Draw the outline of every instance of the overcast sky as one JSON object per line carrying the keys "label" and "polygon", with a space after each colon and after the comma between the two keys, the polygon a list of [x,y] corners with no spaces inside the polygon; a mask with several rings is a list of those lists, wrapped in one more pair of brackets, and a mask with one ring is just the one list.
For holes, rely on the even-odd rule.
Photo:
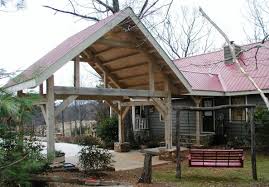
{"label": "overcast sky", "polygon": [[[54,5],[60,8],[64,8],[66,1],[64,0],[26,0],[27,2],[25,10],[6,12],[0,12],[0,55],[1,53],[0,67],[5,69],[8,71],[22,70],[26,68],[52,49],[69,36],[94,23],[92,22],[78,19],[77,17],[59,13],[55,14],[50,10],[42,7],[42,5]],[[230,38],[238,43],[246,43],[246,39],[243,28],[245,20],[241,14],[246,14],[242,11],[246,6],[246,0],[175,0],[174,9],[180,9],[181,5],[198,8],[200,5],[210,17],[227,33]],[[68,65],[56,75],[56,84],[71,85],[72,75],[64,73],[71,67]],[[86,82],[87,86],[91,84],[96,81],[96,78],[89,77]],[[216,47],[223,45],[224,41],[219,37]],[[82,70],[85,72],[90,70],[87,66],[83,65]],[[63,81],[58,77],[62,77],[66,77]],[[92,83],[88,83],[88,80],[93,80]],[[84,78],[87,76],[83,73]]]}

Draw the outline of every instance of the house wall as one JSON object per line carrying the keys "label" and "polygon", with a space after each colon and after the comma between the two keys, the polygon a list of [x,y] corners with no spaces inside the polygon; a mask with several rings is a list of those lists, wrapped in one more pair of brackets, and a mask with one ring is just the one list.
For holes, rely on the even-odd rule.
{"label": "house wall", "polygon": [[[151,136],[156,138],[163,139],[165,130],[164,127],[164,122],[161,122],[159,113],[155,108],[154,112],[149,112],[149,125]],[[180,114],[180,133],[183,134],[195,134],[195,120],[196,122],[195,112],[191,111],[182,111]],[[194,106],[194,103],[191,98],[187,97],[189,98],[183,99],[173,100],[172,103],[173,106]],[[176,111],[173,111],[172,116],[172,127],[173,137],[175,137],[176,129]]]}
{"label": "house wall", "polygon": [[[222,136],[226,135],[230,137],[245,137],[249,130],[247,125],[245,121],[240,122],[236,122],[230,121],[229,109],[225,109],[223,110],[219,110],[215,111],[215,131],[217,136]],[[149,122],[150,136],[154,137],[157,139],[164,139],[164,133],[165,131],[164,126],[164,122],[161,123],[159,113],[155,108],[154,111],[149,112]],[[180,134],[195,134],[196,122],[196,116],[194,111],[182,111],[180,118]],[[190,96],[183,99],[173,100],[172,105],[175,106],[196,106]],[[248,104],[254,104],[264,106],[264,103],[260,96],[261,95],[248,95],[246,100]],[[214,106],[225,105],[229,105],[229,97],[214,97]],[[173,111],[172,115],[173,133],[173,140],[175,140],[176,126],[176,111]],[[202,127],[202,117],[201,119],[201,129]]]}

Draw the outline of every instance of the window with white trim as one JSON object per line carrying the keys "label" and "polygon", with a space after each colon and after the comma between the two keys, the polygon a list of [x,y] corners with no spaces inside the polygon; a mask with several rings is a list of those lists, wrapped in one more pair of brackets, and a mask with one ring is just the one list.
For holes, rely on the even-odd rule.
{"label": "window with white trim", "polygon": [[134,130],[136,131],[148,129],[148,120],[146,112],[146,108],[143,106],[136,106],[135,109],[135,121]]}
{"label": "window with white trim", "polygon": [[[230,117],[231,121],[246,121],[246,109],[244,108],[232,108],[231,111],[231,115]],[[246,100],[245,96],[234,96],[236,97],[231,97],[231,105],[233,105],[246,104]]]}

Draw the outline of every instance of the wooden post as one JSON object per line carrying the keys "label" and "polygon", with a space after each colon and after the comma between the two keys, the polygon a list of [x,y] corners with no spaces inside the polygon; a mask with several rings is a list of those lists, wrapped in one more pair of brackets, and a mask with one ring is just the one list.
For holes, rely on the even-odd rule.
{"label": "wooden post", "polygon": [[47,125],[47,156],[53,156],[54,158],[55,150],[55,125],[54,106],[54,76],[52,75],[51,77],[47,79],[47,103],[46,110],[48,124]]}
{"label": "wooden post", "polygon": [[252,106],[250,109],[250,118],[251,134],[251,156],[252,172],[252,176],[255,181],[259,180],[257,178],[256,158],[256,147],[255,132],[254,115],[254,109]]}
{"label": "wooden post", "polygon": [[62,119],[61,118],[62,122],[62,135],[65,136],[64,122],[64,111],[60,112],[62,113],[61,117]]}
{"label": "wooden post", "polygon": [[123,118],[122,114],[123,112],[120,102],[118,104],[119,115],[118,113],[118,126],[119,144],[121,144],[125,142],[125,138],[124,127],[124,122],[122,116]]}
{"label": "wooden post", "polygon": [[167,112],[165,118],[165,142],[167,150],[172,148],[172,108],[171,97],[171,93],[170,88],[169,81],[167,78],[165,81],[165,91],[169,92],[168,93],[168,97],[166,98],[165,99],[165,103],[167,107]]}
{"label": "wooden post", "polygon": [[[195,114],[196,112],[196,145],[200,146],[199,145],[201,144],[200,137],[200,111],[196,111]],[[199,97],[193,97],[193,99],[197,108],[198,107],[200,106],[201,99],[203,98]]]}
{"label": "wooden post", "polygon": [[149,89],[153,91],[155,90],[155,80],[154,76],[153,63],[152,61],[149,61],[148,67],[149,69]]}
{"label": "wooden post", "polygon": [[78,55],[75,59],[74,64],[74,87],[78,88],[79,86],[80,88],[80,59]]}
{"label": "wooden post", "polygon": [[179,109],[176,113],[176,178],[181,178],[181,165],[180,150],[180,112]]}
{"label": "wooden post", "polygon": [[144,161],[144,165],[143,172],[140,178],[139,179],[138,183],[151,183],[152,177],[152,155],[147,153],[145,155]]}
{"label": "wooden post", "polygon": [[43,83],[39,85],[39,92],[40,96],[43,96],[44,95],[43,90]]}
{"label": "wooden post", "polygon": [[[74,63],[74,86],[75,88],[79,88],[80,86],[80,60],[79,56],[76,56]],[[77,100],[75,100],[75,108],[78,114],[79,120],[80,122],[80,110],[78,108],[77,104]],[[77,119],[75,119],[75,136],[77,136]]]}

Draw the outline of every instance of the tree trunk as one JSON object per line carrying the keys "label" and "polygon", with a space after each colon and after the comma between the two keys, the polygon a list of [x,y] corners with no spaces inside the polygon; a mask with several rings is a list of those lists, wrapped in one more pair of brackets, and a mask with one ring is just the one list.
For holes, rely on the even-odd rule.
{"label": "tree trunk", "polygon": [[138,182],[139,183],[151,183],[152,177],[152,155],[147,153],[145,154],[144,163],[144,167],[143,172]]}
{"label": "tree trunk", "polygon": [[254,108],[250,108],[250,117],[251,133],[251,156],[252,172],[252,176],[255,181],[257,180],[257,176],[256,159],[256,149],[255,132],[254,115]]}

